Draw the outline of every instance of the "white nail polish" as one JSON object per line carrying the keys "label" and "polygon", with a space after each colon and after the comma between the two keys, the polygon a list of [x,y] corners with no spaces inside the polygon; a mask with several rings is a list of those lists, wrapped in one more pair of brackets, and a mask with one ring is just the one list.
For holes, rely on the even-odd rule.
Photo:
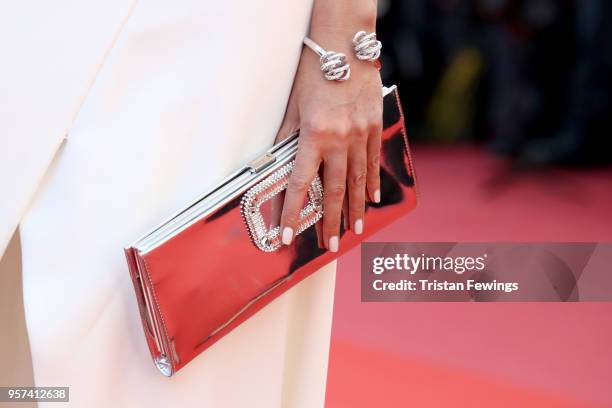
{"label": "white nail polish", "polygon": [[355,234],[359,234],[358,235],[363,233],[363,220],[361,219],[357,219],[354,224],[354,230]]}
{"label": "white nail polish", "polygon": [[376,190],[374,193],[374,202],[376,203],[380,203],[381,199],[381,195],[380,190]]}
{"label": "white nail polish", "polygon": [[290,227],[286,227],[283,229],[281,241],[284,245],[288,245],[291,243],[293,236],[293,229]]}
{"label": "white nail polish", "polygon": [[332,236],[329,240],[329,250],[332,252],[338,252],[339,240],[338,236]]}

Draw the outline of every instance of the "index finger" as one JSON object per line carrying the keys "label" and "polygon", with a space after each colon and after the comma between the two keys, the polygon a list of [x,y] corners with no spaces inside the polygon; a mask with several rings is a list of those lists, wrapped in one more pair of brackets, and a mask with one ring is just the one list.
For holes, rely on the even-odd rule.
{"label": "index finger", "polygon": [[293,239],[299,220],[299,214],[303,206],[308,191],[313,180],[317,173],[321,161],[320,152],[308,143],[301,143],[305,139],[300,139],[294,165],[285,194],[285,198],[281,218],[281,240],[284,245],[289,245]]}

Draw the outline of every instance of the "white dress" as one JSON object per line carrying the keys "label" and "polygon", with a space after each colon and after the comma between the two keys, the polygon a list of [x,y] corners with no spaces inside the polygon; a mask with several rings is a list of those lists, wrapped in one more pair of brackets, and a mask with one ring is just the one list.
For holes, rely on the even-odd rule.
{"label": "white dress", "polygon": [[[0,253],[16,222],[20,222],[22,244],[24,302],[36,385],[70,386],[71,405],[78,407],[191,407],[323,407],[336,265],[329,265],[259,312],[171,378],[162,377],[154,368],[147,349],[122,248],[272,144],[282,119],[301,52],[301,41],[308,29],[312,0],[221,1],[85,1],[83,6],[67,1],[34,3],[51,23],[38,16],[26,28],[38,31],[37,18],[52,40],[21,31],[15,41],[25,44],[34,37],[41,42],[38,57],[42,88],[9,85],[18,100],[16,111],[15,139],[2,138],[0,149],[15,148],[26,155],[16,160],[4,150],[2,189],[14,192],[14,202],[0,206]],[[25,84],[30,71],[15,64],[11,73]],[[32,11],[18,4],[13,18],[28,17]],[[58,150],[65,128],[68,137]]]}

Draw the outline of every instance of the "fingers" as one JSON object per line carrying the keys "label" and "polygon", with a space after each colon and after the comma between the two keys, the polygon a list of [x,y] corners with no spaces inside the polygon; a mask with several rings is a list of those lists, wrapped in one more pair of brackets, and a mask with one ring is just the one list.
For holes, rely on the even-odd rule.
{"label": "fingers", "polygon": [[327,249],[333,252],[338,252],[339,246],[340,216],[341,218],[343,203],[346,191],[347,161],[347,156],[345,151],[338,151],[328,155],[324,160],[324,176],[323,183],[324,187],[323,208],[323,239]]}
{"label": "fingers", "polygon": [[285,195],[280,222],[282,243],[287,246],[293,241],[299,222],[299,216],[312,181],[323,161],[323,219],[319,226],[318,237],[329,251],[336,253],[339,249],[339,240],[341,221],[344,213],[345,228],[350,229],[356,234],[362,234],[364,230],[364,219],[366,195],[372,201],[377,203],[381,202],[380,183],[380,151],[382,131],[382,118],[341,127],[336,120],[335,129],[319,124],[303,126],[294,168]]}
{"label": "fingers", "polygon": [[381,199],[380,186],[380,155],[382,132],[382,118],[371,123],[370,128],[370,132],[367,143],[367,172],[366,181],[369,200],[375,203],[380,203]]}
{"label": "fingers", "polygon": [[299,220],[299,213],[303,207],[306,196],[312,182],[317,172],[320,162],[320,157],[317,149],[307,142],[302,142],[308,138],[300,139],[294,167],[285,193],[285,198],[281,218],[281,240],[284,245],[288,245],[293,241]]}
{"label": "fingers", "polygon": [[367,148],[366,144],[368,137],[367,129],[359,128],[353,133],[354,142],[349,149],[347,182],[348,194],[348,219],[351,230],[356,234],[362,234],[364,226],[364,217],[367,171]]}

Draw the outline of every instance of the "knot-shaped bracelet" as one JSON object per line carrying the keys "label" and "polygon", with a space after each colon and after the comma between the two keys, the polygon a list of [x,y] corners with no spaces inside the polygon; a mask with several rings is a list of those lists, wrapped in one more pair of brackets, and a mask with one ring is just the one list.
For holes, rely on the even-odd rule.
{"label": "knot-shaped bracelet", "polygon": [[321,69],[323,71],[325,78],[330,81],[345,81],[349,79],[351,71],[350,66],[347,62],[345,54],[339,53],[332,51],[326,51],[310,38],[305,37],[303,41],[305,45],[315,52],[320,57]]}
{"label": "knot-shaped bracelet", "polygon": [[381,53],[382,43],[377,40],[376,33],[372,33],[368,34],[364,31],[360,31],[356,33],[353,39],[353,43],[356,57],[361,60],[364,60],[374,62],[379,58]]}

